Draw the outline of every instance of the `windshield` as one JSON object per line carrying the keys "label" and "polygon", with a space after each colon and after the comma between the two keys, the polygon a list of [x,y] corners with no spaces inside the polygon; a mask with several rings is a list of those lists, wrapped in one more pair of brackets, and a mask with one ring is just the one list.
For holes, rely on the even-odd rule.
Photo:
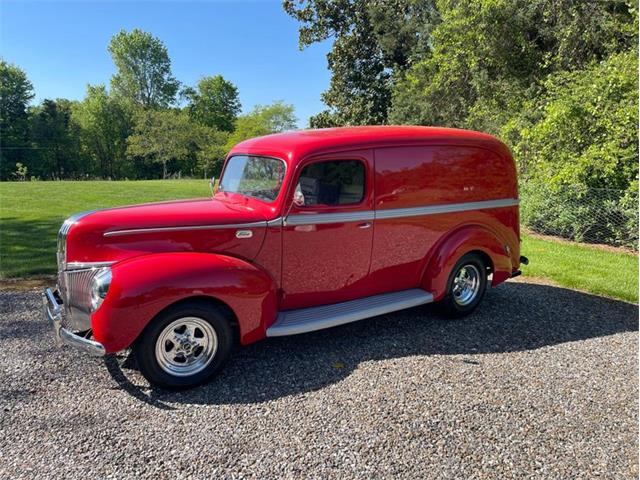
{"label": "windshield", "polygon": [[285,165],[283,161],[268,157],[241,155],[236,155],[229,159],[225,168],[219,184],[219,191],[236,193],[270,202],[275,200],[278,194],[284,178]]}

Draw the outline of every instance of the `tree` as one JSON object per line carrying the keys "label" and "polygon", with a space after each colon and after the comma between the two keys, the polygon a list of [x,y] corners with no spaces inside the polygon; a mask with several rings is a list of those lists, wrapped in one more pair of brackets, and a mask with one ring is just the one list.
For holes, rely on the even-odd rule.
{"label": "tree", "polygon": [[[487,131],[498,135],[511,146],[523,181],[520,190],[523,201],[521,219],[526,226],[542,233],[556,232],[579,241],[588,236],[599,241],[629,244],[637,241],[638,152],[637,1],[586,2],[577,0],[437,0],[442,22],[431,33],[432,50],[413,58],[410,66],[394,83],[390,122],[451,126]],[[601,221],[607,208],[626,219],[615,222]]]}
{"label": "tree", "polygon": [[549,186],[580,185],[591,188],[606,188],[624,191],[638,178],[638,55],[636,49],[616,54],[603,61],[593,63],[583,70],[557,73],[545,80],[545,96],[529,100],[523,112],[501,130],[501,136],[509,139],[516,156],[527,160],[520,165],[521,177],[539,179]]}
{"label": "tree", "polygon": [[222,131],[229,132],[233,131],[234,123],[241,108],[237,86],[225,79],[220,75],[212,77],[205,77],[200,80],[197,85],[197,90],[191,90],[187,92],[187,96],[190,102],[187,108],[191,117],[201,124]]}
{"label": "tree", "polygon": [[279,101],[267,106],[257,105],[250,113],[241,116],[237,119],[234,132],[230,136],[227,143],[227,150],[229,150],[236,144],[243,140],[259,136],[296,129],[296,119],[293,106]]}
{"label": "tree", "polygon": [[228,151],[226,147],[230,134],[226,132],[210,129],[204,133],[206,141],[201,145],[196,154],[197,164],[198,170],[202,172],[205,178],[213,176],[219,177],[225,158]]}
{"label": "tree", "polygon": [[624,1],[600,2],[585,2],[581,0],[470,0],[463,2],[440,0],[436,3],[442,20],[431,34],[432,51],[413,59],[411,65],[395,83],[390,118],[390,122],[465,127],[497,133],[515,112],[521,111],[523,99],[544,95],[543,82],[548,75],[558,71],[580,69],[613,53],[630,48],[638,40],[635,33],[634,9]]}
{"label": "tree", "polygon": [[429,49],[429,33],[438,20],[438,14],[431,0],[306,0],[300,1],[284,0],[283,5],[286,12],[301,23],[299,31],[299,48],[334,37],[333,47],[327,57],[332,76],[329,89],[322,94],[322,99],[330,109],[310,119],[311,127],[386,123],[391,100],[391,90],[396,75],[409,65],[412,55]]}
{"label": "tree", "polygon": [[108,94],[105,85],[87,86],[87,94],[84,100],[75,106],[73,110],[73,119],[81,127],[82,148],[95,164],[95,172],[104,177],[115,178],[123,176],[126,172],[126,140],[132,130],[133,124],[133,114],[130,108],[119,99]]}
{"label": "tree", "polygon": [[80,154],[80,133],[79,126],[72,119],[73,102],[65,99],[52,100],[45,99],[42,104],[32,109],[30,133],[31,142],[36,148],[31,157],[38,160],[28,169],[33,173],[46,178],[68,178],[78,173],[82,168]]}
{"label": "tree", "polygon": [[203,169],[207,167],[214,168],[215,162],[223,158],[223,146],[228,134],[193,122],[186,113],[176,110],[166,110],[164,111],[147,111],[140,114],[133,134],[127,140],[127,154],[131,157],[141,157],[162,165],[162,178],[167,178],[168,172],[168,165],[173,162],[192,171],[196,165]]}
{"label": "tree", "polygon": [[28,138],[28,121],[27,108],[29,103],[34,97],[33,88],[24,71],[12,64],[0,59],[0,179],[9,179],[16,166],[16,162],[26,163],[25,158],[29,151]]}
{"label": "tree", "polygon": [[171,70],[171,63],[167,49],[161,41],[150,34],[139,29],[135,29],[130,32],[122,30],[111,39],[108,49],[118,71],[111,79],[111,86],[114,93],[128,100],[145,108],[160,108],[174,104],[179,87],[179,83],[173,76]]}

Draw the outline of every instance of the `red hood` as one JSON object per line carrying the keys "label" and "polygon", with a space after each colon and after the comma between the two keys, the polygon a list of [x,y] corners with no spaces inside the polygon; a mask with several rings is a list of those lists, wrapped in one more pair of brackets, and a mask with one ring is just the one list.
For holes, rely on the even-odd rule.
{"label": "red hood", "polygon": [[266,212],[262,209],[256,209],[255,204],[251,206],[211,199],[195,199],[189,200],[153,203],[122,207],[97,211],[82,219],[82,223],[91,222],[96,226],[100,225],[104,232],[131,229],[167,227],[214,225],[248,223],[266,220]]}
{"label": "red hood", "polygon": [[[223,253],[249,259],[258,254],[265,228],[252,228],[253,238],[238,240],[235,235],[238,225],[264,223],[273,216],[273,210],[266,204],[255,200],[229,201],[217,199],[197,199],[155,203],[101,210],[83,217],[72,226],[67,236],[67,262],[90,262],[117,261],[143,254],[163,252],[194,251],[208,253]],[[229,224],[229,228],[205,228],[209,226],[217,227]],[[206,227],[191,230],[186,227]],[[130,231],[116,234],[120,231]]]}

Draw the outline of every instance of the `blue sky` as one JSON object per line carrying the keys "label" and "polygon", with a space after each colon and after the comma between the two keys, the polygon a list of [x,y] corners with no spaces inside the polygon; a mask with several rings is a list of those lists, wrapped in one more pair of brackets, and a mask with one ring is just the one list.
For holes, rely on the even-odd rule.
{"label": "blue sky", "polygon": [[0,0],[0,56],[24,69],[34,86],[37,101],[48,98],[82,99],[87,84],[108,83],[115,69],[107,50],[109,39],[120,29],[140,28],[160,38],[168,48],[175,76],[184,84],[194,85],[201,76],[220,74],[238,86],[244,112],[256,105],[281,100],[294,105],[300,127],[306,126],[308,117],[324,109],[319,94],[328,87],[330,75],[327,69],[326,54],[330,47],[329,41],[299,51],[297,37],[298,23],[284,13],[279,0],[243,1],[222,0],[196,1],[59,1]]}

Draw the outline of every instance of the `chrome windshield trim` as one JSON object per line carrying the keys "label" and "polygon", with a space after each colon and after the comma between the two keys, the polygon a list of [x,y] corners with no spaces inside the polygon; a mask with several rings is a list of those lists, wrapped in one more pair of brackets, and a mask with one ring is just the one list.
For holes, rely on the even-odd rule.
{"label": "chrome windshield trim", "polygon": [[105,261],[101,262],[71,262],[67,263],[65,271],[70,271],[85,270],[101,268],[110,266],[116,262],[113,261]]}
{"label": "chrome windshield trim", "polygon": [[459,203],[418,207],[396,209],[380,210],[376,210],[375,215],[376,219],[402,218],[407,217],[431,215],[447,213],[453,213],[466,211],[515,206],[519,205],[519,200],[511,198],[509,199],[504,199],[484,201]]}
{"label": "chrome windshield trim", "polygon": [[341,223],[361,221],[373,220],[375,216],[374,211],[370,210],[365,211],[349,212],[340,213],[300,214],[289,215],[284,221],[284,225],[291,226],[309,225],[322,224]]}
{"label": "chrome windshield trim", "polygon": [[186,226],[166,227],[155,227],[131,229],[108,231],[103,234],[104,237],[120,236],[134,234],[142,234],[163,232],[182,231],[205,230],[230,229],[263,228],[267,226],[267,221],[260,221],[260,222],[229,224],[207,225]]}

